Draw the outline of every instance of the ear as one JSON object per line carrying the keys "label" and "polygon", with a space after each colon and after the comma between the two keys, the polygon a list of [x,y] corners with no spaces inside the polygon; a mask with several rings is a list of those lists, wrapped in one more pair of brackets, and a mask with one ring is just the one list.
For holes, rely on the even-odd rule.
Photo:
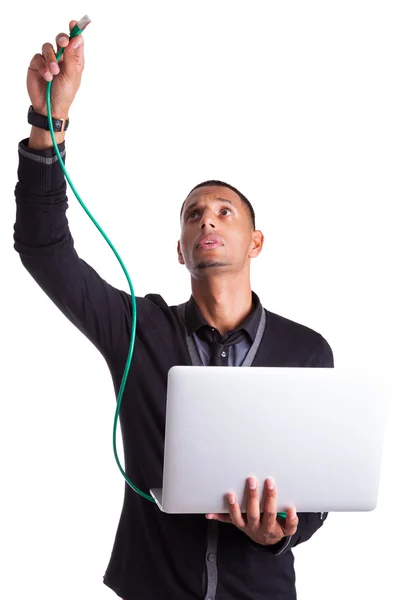
{"label": "ear", "polygon": [[256,230],[252,232],[252,239],[250,247],[249,256],[250,258],[254,258],[258,256],[260,253],[262,249],[264,241],[264,237],[261,231],[257,230]]}
{"label": "ear", "polygon": [[180,241],[178,241],[177,247],[178,259],[179,263],[183,265],[185,264],[183,256],[181,250]]}

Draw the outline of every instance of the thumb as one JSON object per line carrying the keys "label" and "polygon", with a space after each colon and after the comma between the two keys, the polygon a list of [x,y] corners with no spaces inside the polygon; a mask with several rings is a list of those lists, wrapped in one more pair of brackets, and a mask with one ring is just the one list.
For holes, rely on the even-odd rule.
{"label": "thumb", "polygon": [[[63,56],[63,69],[65,74],[68,78],[72,78],[78,74],[80,75],[84,66],[84,43],[83,36],[81,33],[80,35],[73,37],[64,51]],[[68,24],[71,32],[73,28],[77,23],[75,19]]]}

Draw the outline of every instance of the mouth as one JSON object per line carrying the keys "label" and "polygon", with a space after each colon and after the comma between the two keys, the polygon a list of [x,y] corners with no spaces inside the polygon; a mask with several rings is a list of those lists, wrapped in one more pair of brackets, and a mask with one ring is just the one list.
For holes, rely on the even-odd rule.
{"label": "mouth", "polygon": [[196,245],[196,249],[207,250],[211,250],[223,246],[222,240],[219,235],[213,234],[209,234],[201,237],[198,241]]}

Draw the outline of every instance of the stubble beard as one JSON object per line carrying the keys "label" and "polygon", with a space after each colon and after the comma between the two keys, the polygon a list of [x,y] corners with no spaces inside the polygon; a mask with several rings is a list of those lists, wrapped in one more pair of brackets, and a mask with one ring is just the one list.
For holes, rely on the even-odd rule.
{"label": "stubble beard", "polygon": [[210,268],[215,268],[229,266],[229,263],[224,262],[220,261],[212,260],[206,261],[204,260],[197,263],[196,268],[202,270]]}

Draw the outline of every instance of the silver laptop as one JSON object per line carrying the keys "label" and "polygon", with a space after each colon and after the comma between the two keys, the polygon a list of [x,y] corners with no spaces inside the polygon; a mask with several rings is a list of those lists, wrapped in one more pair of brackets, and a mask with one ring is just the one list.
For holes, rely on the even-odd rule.
{"label": "silver laptop", "polygon": [[369,511],[375,509],[377,502],[387,404],[387,389],[385,373],[370,370],[346,370],[335,368],[205,367],[174,366],[168,373],[163,489],[151,489],[152,496],[161,510],[168,513],[228,513],[225,496],[229,491],[236,494],[242,509],[246,513],[245,482],[250,475],[256,477],[262,486],[266,477],[273,476],[277,486],[278,511],[283,512],[293,505],[300,512]]}

